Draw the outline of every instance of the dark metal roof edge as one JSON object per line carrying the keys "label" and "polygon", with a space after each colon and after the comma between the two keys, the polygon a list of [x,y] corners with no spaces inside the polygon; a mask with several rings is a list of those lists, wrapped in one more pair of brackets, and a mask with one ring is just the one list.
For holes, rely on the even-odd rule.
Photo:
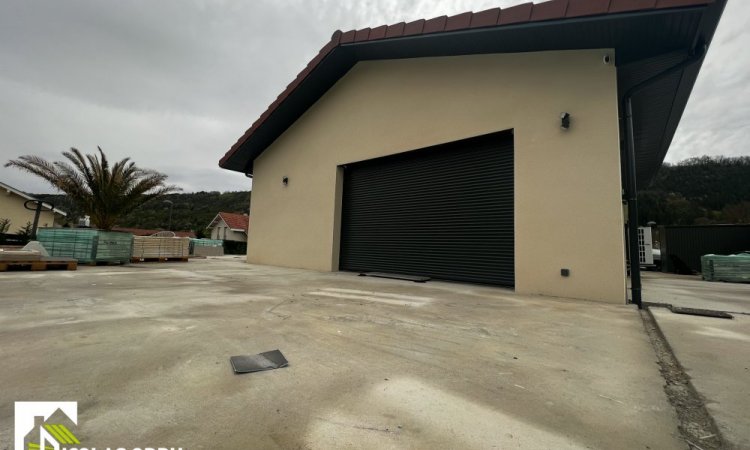
{"label": "dark metal roof edge", "polygon": [[[682,71],[682,76],[677,89],[667,125],[657,159],[659,163],[652,173],[642,177],[646,181],[645,185],[650,184],[664,160],[672,142],[695,85],[699,74],[705,60],[705,56],[693,66]],[[706,11],[702,18],[691,49],[700,44],[700,39],[704,40],[707,52],[713,40],[720,19],[726,6],[727,0],[719,0],[706,6]],[[686,72],[695,74],[685,77]]]}
{"label": "dark metal roof edge", "polygon": [[342,48],[353,48],[389,43],[407,42],[412,40],[429,39],[437,37],[460,36],[500,31],[512,31],[530,28],[536,29],[547,26],[555,26],[598,21],[604,19],[626,19],[632,17],[653,16],[673,14],[677,9],[681,12],[705,10],[708,5],[694,5],[679,8],[670,8],[632,11],[620,13],[601,14],[568,18],[562,18],[531,22],[524,22],[492,27],[466,28],[448,31],[435,32],[364,41],[343,43],[338,46]]}

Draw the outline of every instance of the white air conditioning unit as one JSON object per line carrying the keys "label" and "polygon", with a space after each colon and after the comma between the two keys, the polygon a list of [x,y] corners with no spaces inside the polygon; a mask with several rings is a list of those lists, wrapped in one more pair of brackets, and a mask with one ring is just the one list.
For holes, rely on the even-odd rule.
{"label": "white air conditioning unit", "polygon": [[638,235],[639,261],[641,266],[649,266],[654,265],[653,252],[653,248],[652,231],[650,227],[638,227]]}

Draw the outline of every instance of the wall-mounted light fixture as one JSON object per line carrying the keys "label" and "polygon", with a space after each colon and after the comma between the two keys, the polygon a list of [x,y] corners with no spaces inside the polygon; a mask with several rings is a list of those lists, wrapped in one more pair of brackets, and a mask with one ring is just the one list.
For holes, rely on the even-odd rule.
{"label": "wall-mounted light fixture", "polygon": [[282,182],[284,186],[287,186],[289,182],[289,178],[286,176],[285,175],[282,179]]}
{"label": "wall-mounted light fixture", "polygon": [[565,112],[564,111],[561,115],[561,128],[566,130],[570,128],[570,119],[571,117],[569,113]]}

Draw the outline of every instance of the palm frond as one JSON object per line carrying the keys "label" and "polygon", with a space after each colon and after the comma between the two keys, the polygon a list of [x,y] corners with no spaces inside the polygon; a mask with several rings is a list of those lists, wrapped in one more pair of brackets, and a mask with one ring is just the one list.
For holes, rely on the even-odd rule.
{"label": "palm frond", "polygon": [[102,149],[97,147],[99,154],[83,154],[75,148],[61,153],[67,161],[50,162],[42,158],[31,155],[21,156],[6,163],[4,167],[14,167],[44,179],[56,189],[65,193],[74,204],[85,214],[89,215],[96,226],[103,229],[110,229],[117,224],[118,219],[149,200],[180,191],[178,187],[165,184],[167,178],[165,174],[152,170],[139,168],[127,157],[111,165]]}

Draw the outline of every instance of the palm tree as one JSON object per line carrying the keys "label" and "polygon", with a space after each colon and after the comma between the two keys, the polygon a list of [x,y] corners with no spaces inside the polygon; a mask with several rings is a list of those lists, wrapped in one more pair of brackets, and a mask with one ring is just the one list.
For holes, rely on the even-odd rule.
{"label": "palm tree", "polygon": [[58,190],[66,194],[69,198],[84,214],[89,215],[93,224],[100,229],[109,230],[116,225],[118,219],[149,200],[181,190],[175,186],[165,185],[166,175],[156,171],[138,168],[128,157],[111,166],[102,150],[98,147],[99,155],[93,154],[83,155],[79,150],[72,148],[61,153],[68,161],[49,162],[42,158],[30,155],[22,156],[5,164],[5,167],[15,167],[42,178]]}

